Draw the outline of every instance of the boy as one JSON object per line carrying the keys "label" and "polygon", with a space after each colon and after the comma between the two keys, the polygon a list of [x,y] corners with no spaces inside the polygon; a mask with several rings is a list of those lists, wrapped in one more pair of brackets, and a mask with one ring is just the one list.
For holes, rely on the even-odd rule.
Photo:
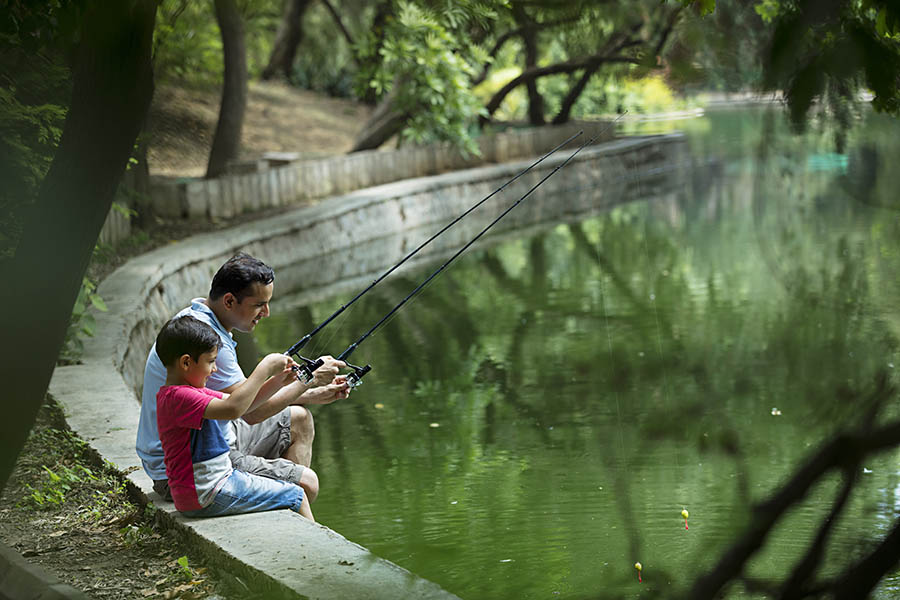
{"label": "boy", "polygon": [[164,325],[156,340],[156,351],[166,370],[166,381],[157,394],[157,422],[171,494],[177,510],[189,517],[205,517],[288,508],[314,521],[308,497],[301,486],[232,469],[228,446],[217,419],[238,419],[255,405],[265,401],[295,378],[291,368],[295,363],[283,354],[271,354],[265,357],[246,380],[229,394],[206,389],[205,383],[216,370],[216,358],[220,344],[219,336],[210,326],[191,316],[175,317]]}

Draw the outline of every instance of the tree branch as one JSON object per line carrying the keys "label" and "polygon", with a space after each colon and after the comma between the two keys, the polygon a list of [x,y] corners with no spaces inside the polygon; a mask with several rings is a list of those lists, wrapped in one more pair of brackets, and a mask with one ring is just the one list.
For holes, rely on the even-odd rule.
{"label": "tree branch", "polygon": [[528,69],[502,87],[491,99],[486,107],[489,116],[494,113],[508,94],[518,86],[541,77],[558,74],[571,73],[591,66],[595,63],[599,64],[606,63],[618,63],[639,64],[640,60],[627,56],[614,56],[597,54],[589,57],[571,60],[542,67]]}
{"label": "tree branch", "polygon": [[[508,31],[498,37],[490,51],[490,56],[496,56],[504,44],[511,39],[523,35],[525,27],[518,27],[518,28]],[[532,25],[535,31],[539,31],[555,27],[576,21],[580,17],[574,16],[568,18],[547,22],[536,22]],[[490,63],[484,65],[480,74],[472,80],[472,86],[475,86],[483,82],[486,78],[490,68]]]}
{"label": "tree branch", "polygon": [[332,4],[329,0],[321,0],[331,15],[339,29],[340,29],[345,39],[352,48],[355,44],[355,42],[343,23],[338,12],[337,12]]}
{"label": "tree branch", "polygon": [[[697,579],[689,595],[692,600],[713,599],[722,589],[726,583],[739,576],[748,560],[762,545],[775,523],[790,507],[803,499],[812,487],[824,474],[837,467],[858,465],[864,456],[900,445],[900,420],[873,431],[864,430],[838,436],[826,444],[797,471],[794,476],[767,500],[756,507],[748,530],[731,547],[709,573]],[[881,401],[893,392],[883,375],[872,395],[874,401]]]}

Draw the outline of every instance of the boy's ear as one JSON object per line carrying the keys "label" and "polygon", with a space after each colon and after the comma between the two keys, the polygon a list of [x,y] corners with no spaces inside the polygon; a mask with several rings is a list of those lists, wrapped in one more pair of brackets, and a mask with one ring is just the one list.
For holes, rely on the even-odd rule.
{"label": "boy's ear", "polygon": [[176,364],[181,368],[186,370],[190,368],[192,359],[189,354],[184,354],[177,359]]}

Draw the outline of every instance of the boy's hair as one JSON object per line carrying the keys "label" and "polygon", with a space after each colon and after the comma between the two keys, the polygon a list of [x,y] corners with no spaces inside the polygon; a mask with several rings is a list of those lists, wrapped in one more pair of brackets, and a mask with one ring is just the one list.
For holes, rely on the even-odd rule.
{"label": "boy's hair", "polygon": [[261,261],[245,253],[241,252],[231,258],[222,265],[213,278],[209,294],[209,300],[217,300],[229,292],[233,294],[239,302],[250,293],[250,286],[256,282],[266,286],[274,281],[274,273],[273,269]]}
{"label": "boy's hair", "polygon": [[190,315],[186,315],[172,319],[165,324],[158,335],[156,341],[156,351],[163,365],[168,367],[173,365],[177,359],[183,355],[187,354],[195,361],[199,360],[200,355],[211,351],[220,347],[221,342],[218,334],[207,324]]}

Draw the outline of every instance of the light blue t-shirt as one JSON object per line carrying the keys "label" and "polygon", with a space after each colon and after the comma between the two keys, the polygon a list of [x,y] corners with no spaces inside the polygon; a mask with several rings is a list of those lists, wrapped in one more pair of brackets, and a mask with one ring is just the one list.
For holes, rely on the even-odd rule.
{"label": "light blue t-shirt", "polygon": [[[149,353],[145,367],[142,393],[140,418],[137,435],[136,449],[146,473],[154,480],[163,480],[167,478],[164,461],[162,445],[159,439],[157,423],[157,393],[165,383],[167,372],[157,354],[154,344]],[[210,376],[206,385],[209,389],[220,390],[243,381],[245,377],[237,361],[236,348],[237,343],[229,332],[225,330],[213,312],[204,302],[205,298],[194,298],[190,306],[177,313],[176,317],[190,315],[211,326],[220,337],[221,343],[216,360],[217,371]],[[228,443],[232,444],[233,430],[225,421],[221,428]]]}

